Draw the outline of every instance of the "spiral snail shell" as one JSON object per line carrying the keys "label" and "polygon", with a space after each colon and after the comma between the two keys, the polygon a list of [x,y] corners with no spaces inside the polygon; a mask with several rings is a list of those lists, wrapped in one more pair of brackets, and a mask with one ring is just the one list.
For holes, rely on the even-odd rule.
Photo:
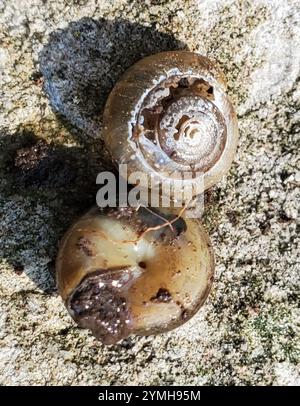
{"label": "spiral snail shell", "polygon": [[[152,176],[152,185],[180,181],[184,172],[194,173],[191,184],[199,182],[196,189],[198,194],[214,185],[228,170],[233,160],[238,138],[237,119],[231,102],[226,92],[226,83],[222,72],[207,58],[198,54],[186,51],[171,51],[157,54],[144,58],[128,69],[112,91],[105,105],[103,138],[114,162],[128,165],[128,174],[139,171]],[[196,173],[204,176],[195,176]],[[174,174],[178,174],[178,179]]]}
{"label": "spiral snail shell", "polygon": [[112,344],[132,334],[147,335],[168,331],[182,324],[192,317],[206,299],[211,285],[214,268],[214,260],[209,238],[198,220],[178,218],[143,208],[137,210],[129,208],[104,209],[94,208],[70,227],[63,240],[56,263],[58,288],[70,314],[81,327],[90,329],[95,336],[105,344]]}

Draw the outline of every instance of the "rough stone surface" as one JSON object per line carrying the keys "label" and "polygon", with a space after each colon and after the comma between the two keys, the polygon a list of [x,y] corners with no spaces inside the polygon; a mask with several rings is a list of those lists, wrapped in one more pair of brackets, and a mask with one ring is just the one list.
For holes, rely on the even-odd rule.
{"label": "rough stone surface", "polygon": [[[297,233],[300,172],[299,164],[300,44],[300,6],[298,0],[187,0],[163,1],[29,0],[0,0],[0,87],[1,91],[0,142],[0,253],[0,385],[152,384],[299,385],[299,313],[297,300],[299,291],[299,237]],[[94,202],[95,194],[95,176],[99,169],[110,166],[101,141],[101,114],[107,94],[124,69],[144,55],[162,50],[183,48],[198,51],[216,59],[228,78],[229,90],[239,114],[240,139],[237,157],[229,175],[208,194],[205,224],[212,238],[216,254],[216,278],[212,293],[199,314],[178,330],[160,336],[129,339],[116,346],[104,347],[87,332],[78,328],[68,315],[55,289],[54,264],[59,239],[74,219]]]}

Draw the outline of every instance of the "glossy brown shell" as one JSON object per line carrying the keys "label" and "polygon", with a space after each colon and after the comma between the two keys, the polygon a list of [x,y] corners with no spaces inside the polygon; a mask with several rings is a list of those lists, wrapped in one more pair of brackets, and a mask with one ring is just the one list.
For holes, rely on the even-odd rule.
{"label": "glossy brown shell", "polygon": [[[181,325],[194,315],[205,300],[211,287],[214,269],[214,258],[209,238],[198,219],[178,219],[171,227],[167,225],[161,227],[165,222],[162,218],[165,214],[151,214],[147,209],[112,209],[108,212],[94,208],[74,224],[66,234],[61,244],[56,264],[58,289],[72,317],[83,327],[91,329],[94,335],[105,343],[111,344],[131,334],[145,335],[159,333],[170,330]],[[97,296],[91,297],[89,289],[94,289],[97,285]],[[79,302],[88,295],[88,300],[84,303]],[[145,232],[149,227],[154,229]],[[176,216],[168,216],[169,220]]]}

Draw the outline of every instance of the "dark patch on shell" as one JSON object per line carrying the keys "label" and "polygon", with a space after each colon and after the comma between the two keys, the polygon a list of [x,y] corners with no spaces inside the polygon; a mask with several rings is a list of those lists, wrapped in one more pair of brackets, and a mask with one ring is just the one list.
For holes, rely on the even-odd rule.
{"label": "dark patch on shell", "polygon": [[179,307],[181,311],[181,315],[180,316],[182,320],[187,320],[189,316],[189,315],[188,311],[180,301],[176,301],[176,303]]}
{"label": "dark patch on shell", "polygon": [[79,238],[77,243],[76,245],[78,249],[82,250],[85,254],[86,255],[91,257],[94,256],[94,253],[92,249],[92,244],[90,240],[86,237],[83,236]]}
{"label": "dark patch on shell", "polygon": [[171,294],[168,290],[164,288],[160,288],[156,294],[156,295],[151,298],[150,300],[153,302],[157,302],[166,303],[171,301],[172,300],[172,296]]}

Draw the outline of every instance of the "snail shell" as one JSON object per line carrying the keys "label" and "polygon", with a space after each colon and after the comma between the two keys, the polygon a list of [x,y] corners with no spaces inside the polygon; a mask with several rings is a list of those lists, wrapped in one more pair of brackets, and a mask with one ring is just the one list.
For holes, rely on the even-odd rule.
{"label": "snail shell", "polygon": [[[144,58],[128,69],[112,91],[105,105],[103,138],[115,164],[128,164],[128,174],[138,171],[151,175],[153,185],[170,183],[170,191],[173,184],[182,179],[182,174],[188,172],[204,174],[184,181],[194,185],[198,182],[195,194],[199,194],[216,183],[228,170],[233,160],[238,138],[237,119],[231,102],[226,92],[226,83],[222,72],[207,58],[198,54],[186,51],[171,51],[157,54]],[[174,181],[174,173],[179,174]]]}
{"label": "snail shell", "polygon": [[106,344],[112,344],[132,334],[146,335],[168,331],[182,324],[192,317],[204,302],[210,289],[214,268],[214,257],[209,239],[199,220],[179,218],[142,208],[138,210],[130,208],[101,209],[94,208],[73,225],[66,234],[61,245],[56,264],[58,289],[72,317],[81,327],[90,329],[97,338]]}

